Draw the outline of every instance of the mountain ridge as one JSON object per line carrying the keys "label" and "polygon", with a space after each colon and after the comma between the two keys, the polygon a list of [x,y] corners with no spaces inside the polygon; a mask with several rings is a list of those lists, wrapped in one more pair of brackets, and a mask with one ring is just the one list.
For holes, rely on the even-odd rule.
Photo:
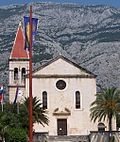
{"label": "mountain ridge", "polygon": [[[116,8],[107,6],[84,6],[73,4],[66,4],[44,3],[33,3],[33,17],[37,17],[39,20],[38,32],[36,38],[36,42],[33,48],[33,67],[35,68],[60,54],[61,54],[77,63],[78,64],[83,67],[97,75],[97,83],[103,87],[115,87],[120,88],[120,27],[120,10]],[[22,21],[22,17],[29,14],[29,4],[24,5],[15,5],[2,8],[0,6],[0,42],[0,47],[1,45],[0,52],[0,71],[1,77],[0,82],[8,85],[8,60],[13,44],[13,43],[19,22]]]}

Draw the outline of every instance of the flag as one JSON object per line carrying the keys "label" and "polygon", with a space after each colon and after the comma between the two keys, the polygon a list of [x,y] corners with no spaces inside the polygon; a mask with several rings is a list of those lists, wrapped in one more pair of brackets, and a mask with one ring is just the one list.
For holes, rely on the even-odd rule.
{"label": "flag", "polygon": [[13,104],[16,104],[18,95],[19,89],[19,87],[17,85],[16,92]]}
{"label": "flag", "polygon": [[3,100],[3,84],[0,84],[0,102],[4,101]]}
{"label": "flag", "polygon": [[16,92],[13,104],[16,104],[19,96],[20,97],[21,97],[23,93],[19,88],[17,85]]}
{"label": "flag", "polygon": [[[29,51],[30,45],[30,17],[28,17],[24,16],[24,27],[25,41],[25,49],[28,49]],[[37,32],[38,19],[36,18],[32,18],[32,40],[33,42],[32,41],[33,45],[35,41],[35,36]]]}

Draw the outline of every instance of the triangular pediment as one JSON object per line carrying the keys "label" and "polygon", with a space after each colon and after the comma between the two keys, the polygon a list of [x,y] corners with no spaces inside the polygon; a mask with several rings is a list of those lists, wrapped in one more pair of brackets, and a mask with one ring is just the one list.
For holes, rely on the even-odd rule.
{"label": "triangular pediment", "polygon": [[81,67],[77,64],[62,56],[58,56],[60,57],[57,57],[46,64],[42,66],[39,68],[38,68],[34,71],[33,72],[33,77],[36,76],[63,76],[63,77],[68,75],[69,76],[75,76],[73,75],[80,76],[84,76],[95,77],[95,75],[85,69]]}

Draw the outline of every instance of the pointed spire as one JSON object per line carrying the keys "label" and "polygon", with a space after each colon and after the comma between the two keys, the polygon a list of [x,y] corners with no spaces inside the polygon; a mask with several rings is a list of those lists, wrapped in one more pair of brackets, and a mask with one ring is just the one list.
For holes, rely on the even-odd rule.
{"label": "pointed spire", "polygon": [[21,23],[20,21],[18,28],[16,36],[14,42],[12,49],[11,56],[10,54],[10,59],[28,59],[28,55],[26,50],[24,48],[24,43],[25,45],[23,30],[21,24]]}

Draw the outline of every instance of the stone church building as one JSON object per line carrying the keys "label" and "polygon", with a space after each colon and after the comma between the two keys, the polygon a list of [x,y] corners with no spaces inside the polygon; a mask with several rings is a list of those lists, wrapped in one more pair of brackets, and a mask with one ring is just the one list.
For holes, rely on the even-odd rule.
{"label": "stone church building", "polygon": [[[33,83],[32,90],[33,88],[33,96],[37,96],[43,104],[43,108],[47,109],[49,121],[49,125],[44,127],[38,124],[34,125],[34,129],[36,133],[48,133],[49,136],[70,136],[89,135],[90,131],[97,131],[98,123],[94,123],[90,121],[90,104],[95,100],[96,88],[96,76],[92,73],[81,67],[72,61],[61,55],[52,60],[33,71],[32,79]],[[18,101],[21,101],[25,96],[29,96],[29,79],[27,74],[29,73],[29,57],[27,53],[24,49],[24,37],[21,25],[19,25],[15,40],[13,46],[9,60],[9,98],[10,102],[13,102],[15,97],[16,87],[19,86],[21,93],[18,97]],[[114,130],[116,125],[113,125]],[[107,126],[107,124],[104,125]]]}

